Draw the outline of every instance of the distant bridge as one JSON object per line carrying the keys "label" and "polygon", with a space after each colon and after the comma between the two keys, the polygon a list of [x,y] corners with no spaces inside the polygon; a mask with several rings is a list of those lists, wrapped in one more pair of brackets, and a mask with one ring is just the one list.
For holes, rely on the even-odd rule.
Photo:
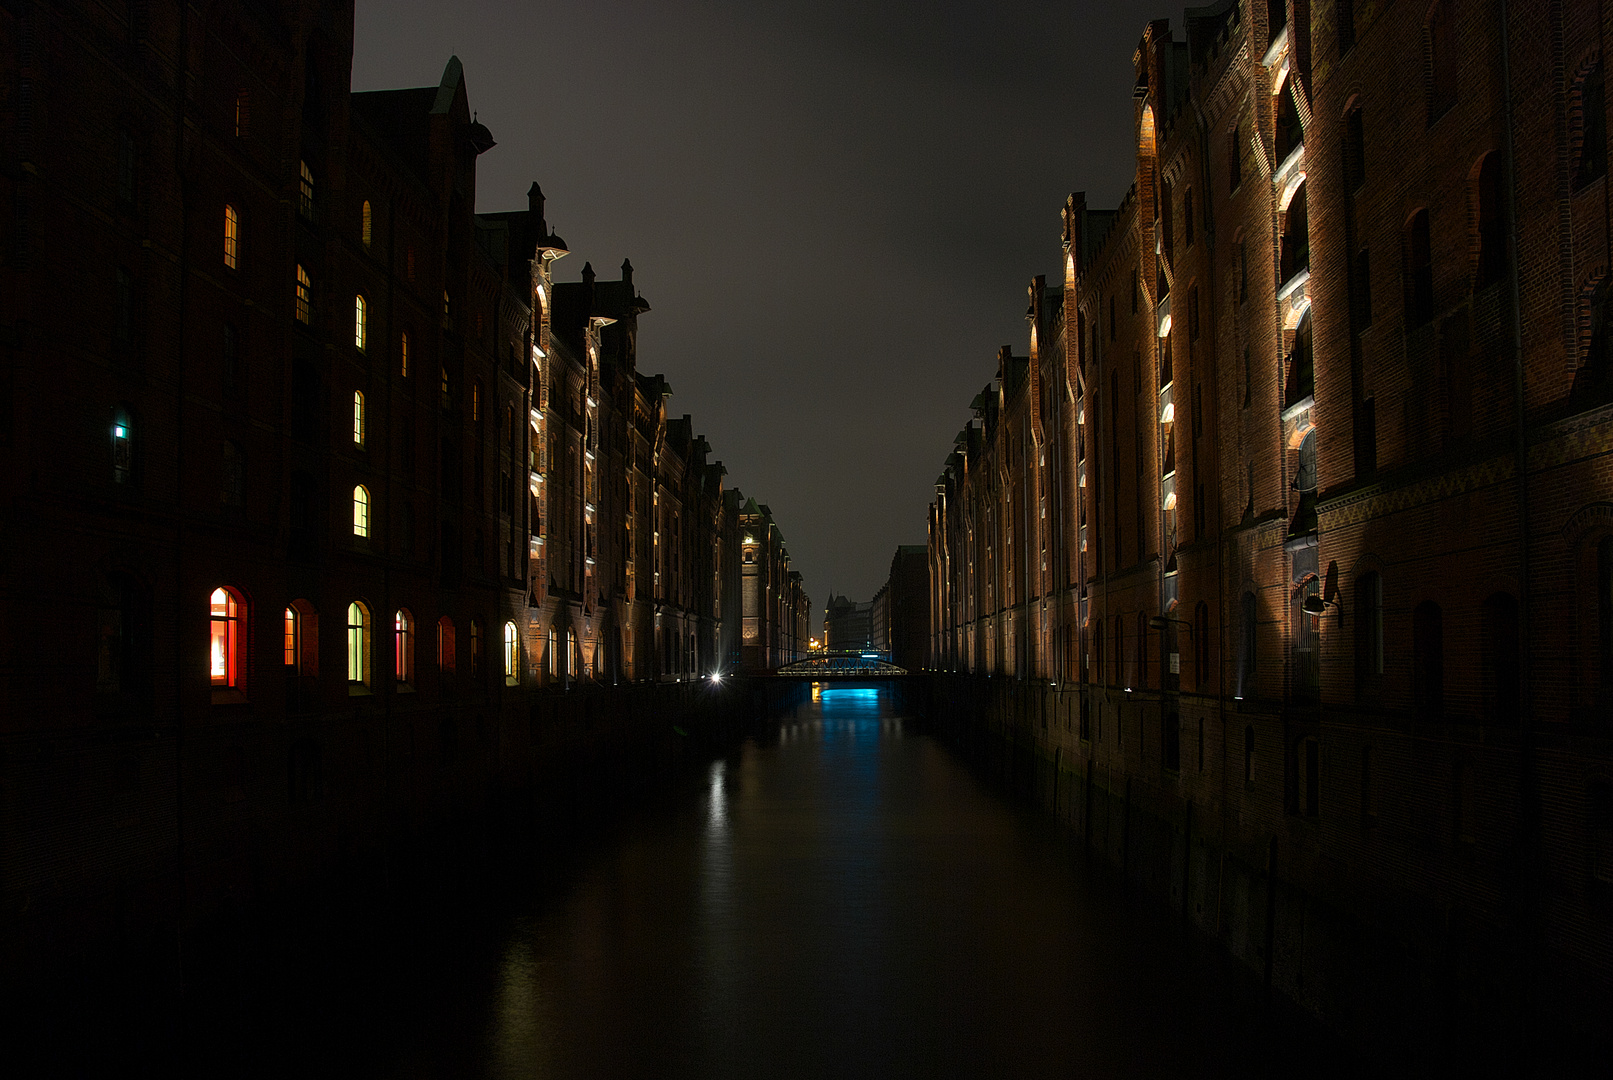
{"label": "distant bridge", "polygon": [[772,672],[776,677],[825,679],[887,677],[908,675],[907,670],[889,662],[888,654],[869,652],[856,653],[837,653],[815,656],[784,665]]}

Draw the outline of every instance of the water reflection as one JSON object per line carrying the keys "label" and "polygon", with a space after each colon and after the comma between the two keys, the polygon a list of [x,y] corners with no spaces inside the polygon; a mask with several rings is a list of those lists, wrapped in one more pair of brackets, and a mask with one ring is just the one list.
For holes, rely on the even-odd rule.
{"label": "water reflection", "polygon": [[825,683],[768,734],[708,768],[701,796],[681,813],[643,823],[614,847],[597,853],[564,901],[538,910],[514,933],[500,978],[523,982],[519,990],[502,985],[488,1055],[500,1076],[875,1076],[1258,1075],[1267,1072],[1265,1056],[1294,1050],[1265,1028],[1256,1039],[1234,983],[1188,960],[1169,940],[1169,930],[1081,879],[1064,838],[983,789],[950,755],[926,737],[909,735],[887,690]]}

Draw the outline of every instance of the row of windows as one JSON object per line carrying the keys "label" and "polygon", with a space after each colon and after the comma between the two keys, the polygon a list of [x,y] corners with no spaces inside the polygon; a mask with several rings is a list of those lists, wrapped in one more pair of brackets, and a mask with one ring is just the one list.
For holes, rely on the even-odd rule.
{"label": "row of windows", "polygon": [[[240,692],[245,688],[247,670],[246,645],[247,606],[239,591],[222,585],[211,593],[210,674],[213,689]],[[299,598],[283,610],[283,660],[287,674],[312,677],[318,674],[318,614],[311,604]],[[356,599],[346,607],[346,676],[352,692],[368,691],[373,681],[373,616],[368,605]],[[407,608],[400,608],[393,614],[393,674],[399,686],[411,687],[416,678],[415,649],[417,632],[415,618]],[[514,622],[503,624],[502,671],[508,686],[520,682],[523,652],[519,632]],[[457,669],[456,626],[446,615],[436,623],[436,661],[439,672],[452,675]],[[482,652],[482,632],[479,620],[470,619],[470,672],[473,679],[479,675]]]}

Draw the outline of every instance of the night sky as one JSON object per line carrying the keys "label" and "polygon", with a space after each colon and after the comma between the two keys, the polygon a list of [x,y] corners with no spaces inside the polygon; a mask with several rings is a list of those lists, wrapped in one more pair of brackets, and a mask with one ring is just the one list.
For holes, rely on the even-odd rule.
{"label": "night sky", "polygon": [[994,376],[997,346],[1027,351],[1026,289],[1034,274],[1060,275],[1060,209],[1068,192],[1084,189],[1095,208],[1116,205],[1131,181],[1131,59],[1148,19],[1168,16],[1179,27],[1180,9],[1125,0],[1097,3],[804,0],[525,0],[358,0],[353,89],[435,85],[450,54],[463,60],[470,104],[500,144],[479,159],[478,211],[522,209],[532,179],[544,187],[548,220],[573,252],[556,266],[562,280],[578,280],[585,262],[614,279],[625,256],[652,311],[640,320],[640,370],[665,373],[673,388],[672,414],[690,413],[728,469],[727,481],[771,506],[812,601],[814,633],[830,590],[867,601],[884,581],[897,544],[926,542],[925,508],[973,395]]}

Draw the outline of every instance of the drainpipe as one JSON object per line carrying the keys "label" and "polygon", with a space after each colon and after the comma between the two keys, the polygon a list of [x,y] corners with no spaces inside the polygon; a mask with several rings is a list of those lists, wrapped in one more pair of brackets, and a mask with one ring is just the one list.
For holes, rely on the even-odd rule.
{"label": "drainpipe", "polygon": [[[1527,404],[1523,346],[1514,133],[1515,120],[1510,63],[1510,21],[1508,0],[1497,0],[1500,29],[1505,183],[1511,258],[1509,262],[1509,298],[1511,310],[1511,341],[1514,363],[1515,483],[1518,525],[1519,689],[1520,764],[1520,813],[1522,828],[1519,910],[1525,957],[1531,954],[1535,936],[1534,869],[1538,862],[1539,811],[1535,780],[1529,643],[1531,627]],[[1533,973],[1526,970],[1523,984],[1525,1025],[1529,1024],[1534,1002]]]}

